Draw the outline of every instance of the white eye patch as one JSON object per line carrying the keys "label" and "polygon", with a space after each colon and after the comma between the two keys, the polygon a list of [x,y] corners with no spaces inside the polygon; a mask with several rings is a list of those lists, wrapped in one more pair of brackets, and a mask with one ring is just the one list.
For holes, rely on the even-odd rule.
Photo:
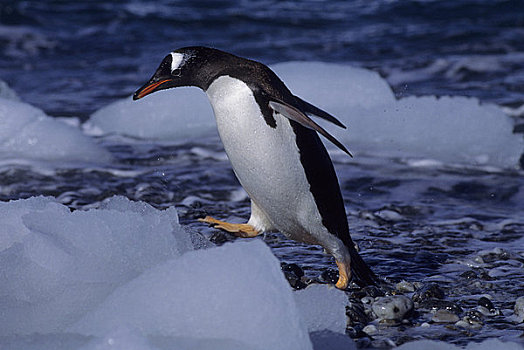
{"label": "white eye patch", "polygon": [[184,55],[179,53],[172,52],[171,55],[172,56],[171,71],[172,72],[178,68],[183,64],[184,59]]}

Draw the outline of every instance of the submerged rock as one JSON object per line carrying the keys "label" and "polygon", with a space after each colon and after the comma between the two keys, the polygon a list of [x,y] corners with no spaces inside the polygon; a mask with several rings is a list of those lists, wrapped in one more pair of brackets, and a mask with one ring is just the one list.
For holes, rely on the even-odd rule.
{"label": "submerged rock", "polygon": [[486,297],[482,296],[478,301],[478,304],[477,309],[479,312],[486,316],[495,316],[500,314],[500,311],[497,309],[495,307],[491,300]]}
{"label": "submerged rock", "polygon": [[372,305],[372,309],[376,316],[381,320],[402,320],[409,312],[413,310],[413,304],[412,300],[405,296],[401,295],[391,296],[377,298],[377,299]]}
{"label": "submerged rock", "polygon": [[286,279],[293,289],[303,289],[307,287],[307,285],[302,279],[304,276],[304,272],[302,268],[295,263],[289,264],[282,262],[281,265],[281,269],[283,272]]}
{"label": "submerged rock", "polygon": [[520,323],[524,322],[524,296],[522,296],[518,298],[517,297],[514,308],[514,313],[516,317],[518,322]]}
{"label": "submerged rock", "polygon": [[413,302],[417,302],[420,303],[425,301],[429,299],[444,299],[445,295],[444,291],[435,283],[432,283],[425,285],[421,288],[415,292],[412,298]]}
{"label": "submerged rock", "polygon": [[436,311],[431,320],[434,322],[439,323],[455,323],[460,320],[459,316],[452,312],[448,310],[444,309],[440,309]]}

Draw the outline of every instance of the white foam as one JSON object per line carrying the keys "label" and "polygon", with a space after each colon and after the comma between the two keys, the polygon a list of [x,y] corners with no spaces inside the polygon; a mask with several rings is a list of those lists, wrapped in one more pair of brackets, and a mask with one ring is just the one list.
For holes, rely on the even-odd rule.
{"label": "white foam", "polygon": [[17,162],[21,159],[58,162],[76,162],[103,163],[111,161],[111,155],[91,138],[83,134],[79,128],[58,121],[46,115],[40,110],[28,104],[9,99],[0,98],[0,155],[0,159],[4,162],[11,160]]}

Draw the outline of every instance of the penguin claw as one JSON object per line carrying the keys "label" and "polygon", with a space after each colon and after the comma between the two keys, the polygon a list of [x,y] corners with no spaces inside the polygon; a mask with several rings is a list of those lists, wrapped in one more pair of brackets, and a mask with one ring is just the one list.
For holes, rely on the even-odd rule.
{"label": "penguin claw", "polygon": [[246,224],[229,223],[215,219],[209,216],[204,217],[206,218],[199,218],[198,221],[206,223],[210,225],[214,228],[223,230],[234,234],[235,236],[243,238],[251,238],[257,236],[260,232],[256,230],[252,225]]}
{"label": "penguin claw", "polygon": [[334,285],[339,289],[344,290],[348,287],[349,281],[351,277],[351,271],[350,264],[349,264],[342,262],[337,261],[336,263],[339,270],[339,278],[336,284]]}

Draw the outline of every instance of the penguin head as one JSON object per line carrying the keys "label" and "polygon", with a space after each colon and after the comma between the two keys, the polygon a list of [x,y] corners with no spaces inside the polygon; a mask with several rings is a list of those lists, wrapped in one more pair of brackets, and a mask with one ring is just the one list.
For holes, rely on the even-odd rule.
{"label": "penguin head", "polygon": [[198,59],[198,48],[182,48],[172,52],[165,57],[156,71],[147,83],[145,84],[134,93],[133,97],[134,101],[154,92],[165,89],[183,86],[199,86],[198,78],[199,74],[194,74],[200,70],[202,60]]}

